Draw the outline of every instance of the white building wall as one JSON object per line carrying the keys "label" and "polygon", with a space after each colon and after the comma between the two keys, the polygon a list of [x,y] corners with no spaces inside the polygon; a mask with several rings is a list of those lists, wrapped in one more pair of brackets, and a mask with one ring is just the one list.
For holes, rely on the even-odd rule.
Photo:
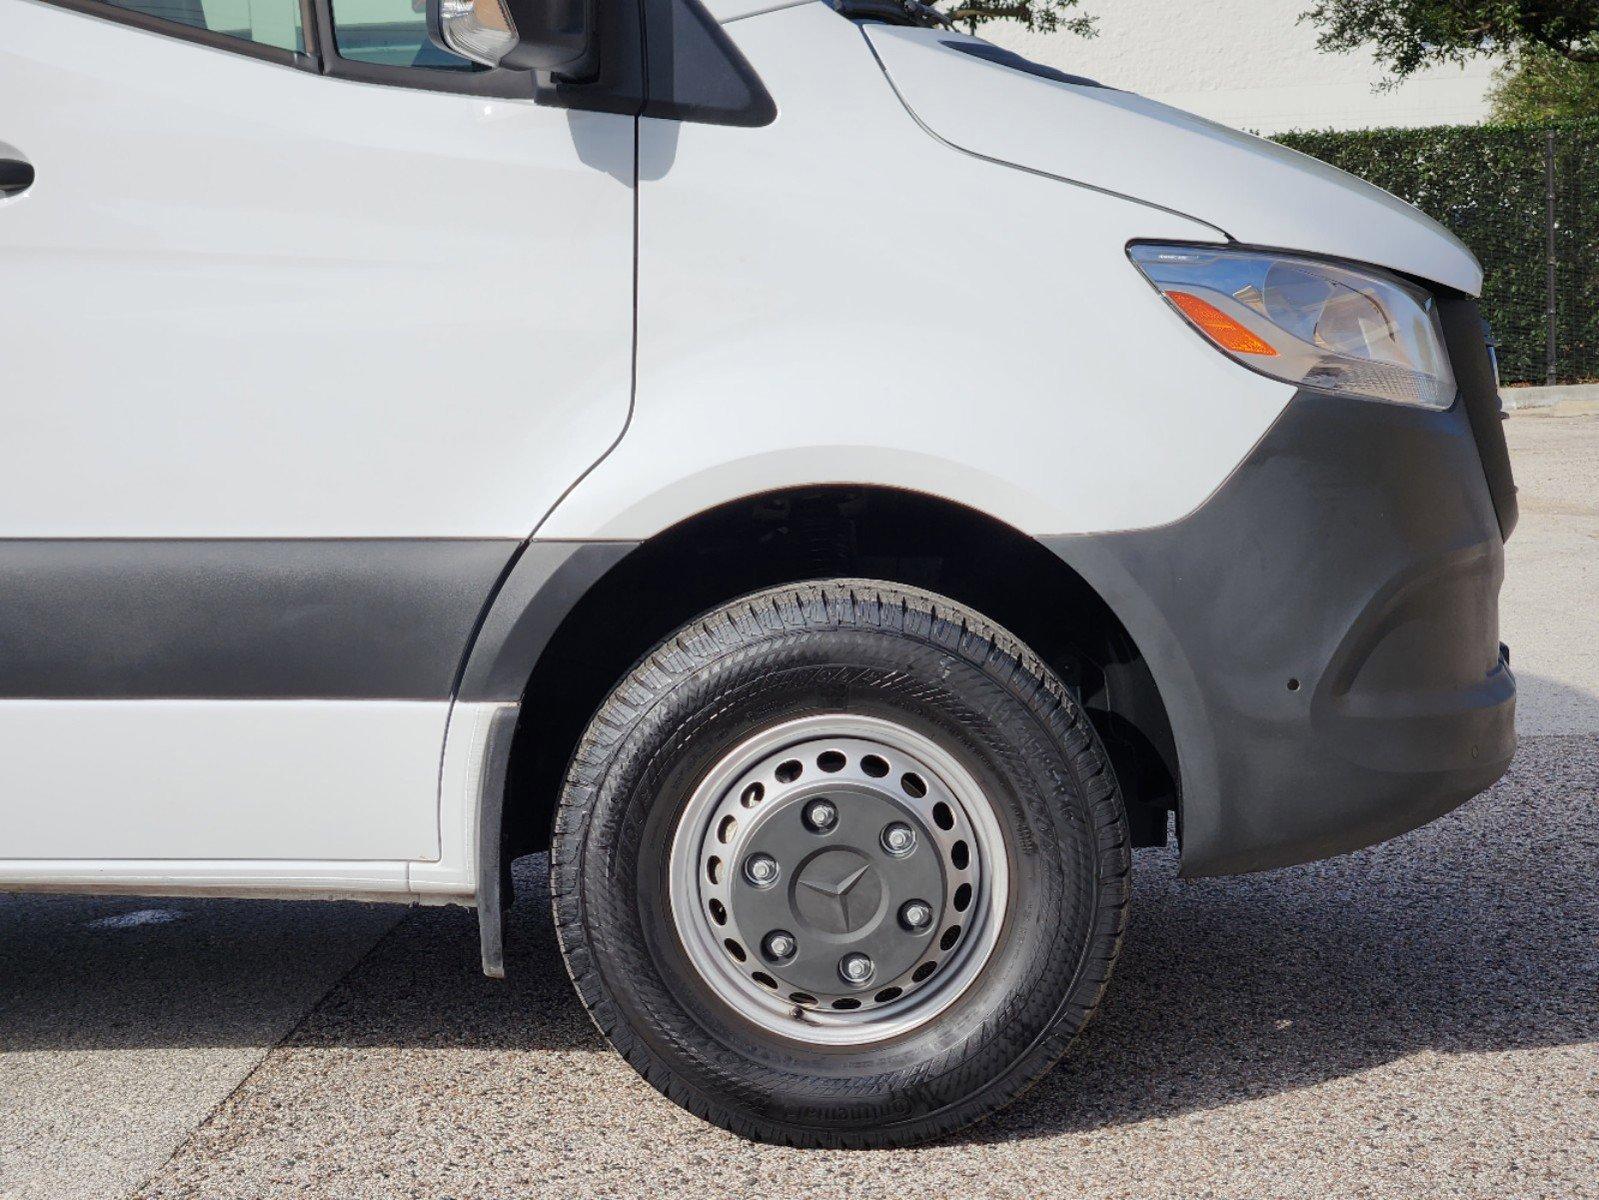
{"label": "white building wall", "polygon": [[1005,22],[980,29],[982,36],[1052,66],[1150,97],[1228,125],[1269,135],[1287,130],[1476,123],[1488,116],[1487,94],[1497,62],[1486,60],[1425,70],[1392,91],[1374,91],[1386,74],[1365,52],[1332,56],[1316,50],[1317,27],[1297,20],[1309,0],[1081,0],[1080,11],[1098,17],[1099,36],[1089,40],[1068,34],[1031,34]]}

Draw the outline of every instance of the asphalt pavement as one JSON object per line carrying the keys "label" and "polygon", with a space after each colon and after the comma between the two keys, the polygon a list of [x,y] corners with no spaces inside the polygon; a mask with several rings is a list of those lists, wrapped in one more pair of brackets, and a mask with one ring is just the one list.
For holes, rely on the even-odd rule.
{"label": "asphalt pavement", "polygon": [[[1173,851],[1139,853],[1129,940],[1102,1013],[1057,1070],[1003,1115],[946,1143],[901,1152],[775,1150],[736,1139],[669,1105],[605,1048],[570,991],[541,902],[527,899],[511,910],[508,981],[484,980],[477,970],[474,916],[469,911],[312,903],[0,897],[0,1200],[94,1197],[295,1198],[597,1196],[1199,1197],[1599,1196],[1599,415],[1527,414],[1509,422],[1524,517],[1510,547],[1503,622],[1520,682],[1522,748],[1505,781],[1442,820],[1377,848],[1317,865],[1230,880],[1178,881]],[[538,897],[544,862],[520,864],[523,893]]]}

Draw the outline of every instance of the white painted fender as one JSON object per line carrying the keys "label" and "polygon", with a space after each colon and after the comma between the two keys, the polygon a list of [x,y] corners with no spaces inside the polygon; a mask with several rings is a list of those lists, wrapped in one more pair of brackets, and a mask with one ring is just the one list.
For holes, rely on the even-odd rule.
{"label": "white painted fender", "polygon": [[638,370],[634,413],[619,446],[575,487],[537,531],[538,538],[644,538],[718,503],[776,488],[823,483],[874,484],[923,491],[978,509],[1033,535],[1124,529],[1172,522],[1200,504],[1252,447],[1295,390],[1241,368],[1217,352],[1164,303],[1125,257],[1131,239],[1221,240],[1213,228],[1149,206],[972,157],[927,134],[898,100],[858,27],[821,4],[801,4],[726,26],[778,100],[778,122],[759,130],[641,121]]}

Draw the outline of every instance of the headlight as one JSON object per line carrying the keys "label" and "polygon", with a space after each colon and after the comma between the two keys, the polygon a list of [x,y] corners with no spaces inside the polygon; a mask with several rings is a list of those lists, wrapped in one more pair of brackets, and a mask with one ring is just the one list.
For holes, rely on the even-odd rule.
{"label": "headlight", "polygon": [[1269,252],[1138,244],[1128,250],[1134,263],[1183,317],[1231,357],[1257,371],[1305,388],[1445,410],[1454,402],[1457,387],[1444,349],[1441,326],[1430,294],[1387,274]]}

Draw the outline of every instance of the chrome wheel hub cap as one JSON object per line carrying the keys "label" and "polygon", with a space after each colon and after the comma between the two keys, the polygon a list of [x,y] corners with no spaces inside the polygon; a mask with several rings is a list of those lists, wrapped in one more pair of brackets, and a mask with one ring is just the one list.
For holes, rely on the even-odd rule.
{"label": "chrome wheel hub cap", "polygon": [[856,1045],[900,1035],[932,1019],[966,990],[993,952],[1009,901],[1009,869],[994,808],[968,771],[930,739],[910,729],[879,718],[839,715],[804,718],[761,732],[727,752],[695,790],[677,827],[670,852],[669,889],[672,915],[692,965],[714,992],[747,1019],[785,1036],[819,1044]]}

